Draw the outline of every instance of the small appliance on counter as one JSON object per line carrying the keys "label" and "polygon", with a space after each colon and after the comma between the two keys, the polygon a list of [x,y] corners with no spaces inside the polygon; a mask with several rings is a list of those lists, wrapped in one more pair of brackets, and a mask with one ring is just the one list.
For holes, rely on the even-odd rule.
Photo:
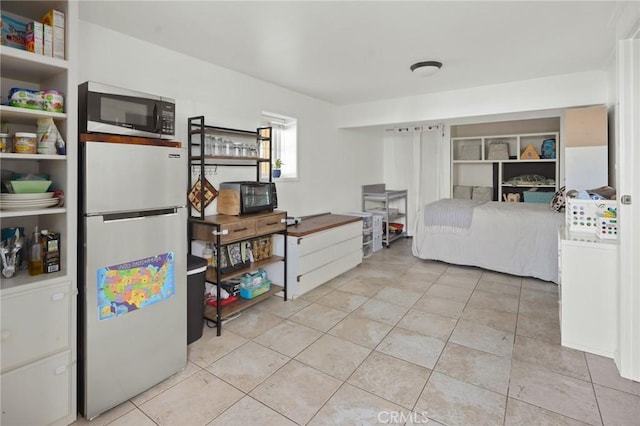
{"label": "small appliance on counter", "polygon": [[259,212],[264,211],[272,211],[278,207],[277,202],[277,196],[275,184],[271,182],[239,181],[237,182],[221,182],[220,187],[217,207],[218,213],[228,215],[239,215]]}

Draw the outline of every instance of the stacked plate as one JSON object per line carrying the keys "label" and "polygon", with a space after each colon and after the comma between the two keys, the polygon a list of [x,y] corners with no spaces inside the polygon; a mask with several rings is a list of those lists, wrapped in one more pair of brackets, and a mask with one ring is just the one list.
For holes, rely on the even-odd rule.
{"label": "stacked plate", "polygon": [[4,193],[0,194],[0,210],[34,210],[48,208],[57,205],[59,201],[58,197],[54,197],[52,192],[47,192],[45,193],[19,194],[10,194]]}

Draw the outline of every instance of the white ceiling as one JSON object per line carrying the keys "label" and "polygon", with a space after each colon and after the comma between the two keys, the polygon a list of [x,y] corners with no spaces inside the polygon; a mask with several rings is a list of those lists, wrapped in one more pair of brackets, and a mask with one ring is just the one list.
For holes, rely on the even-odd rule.
{"label": "white ceiling", "polygon": [[[331,103],[343,105],[591,70],[606,69],[613,57],[615,42],[615,22],[623,9],[622,2],[612,1],[359,1],[298,1],[292,2],[248,1],[83,1],[80,5],[81,19],[112,29]],[[445,65],[433,76],[421,79],[408,70],[413,62],[437,59]]]}

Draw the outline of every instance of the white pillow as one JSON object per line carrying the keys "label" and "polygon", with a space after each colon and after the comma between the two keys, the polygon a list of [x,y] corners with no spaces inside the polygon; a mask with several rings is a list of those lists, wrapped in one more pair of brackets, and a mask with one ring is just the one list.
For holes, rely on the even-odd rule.
{"label": "white pillow", "polygon": [[472,193],[473,187],[469,186],[463,186],[457,185],[453,187],[453,198],[458,199],[471,199],[472,197]]}
{"label": "white pillow", "polygon": [[473,187],[472,198],[473,200],[484,201],[491,201],[493,198],[493,188],[491,187],[487,187],[475,186]]}

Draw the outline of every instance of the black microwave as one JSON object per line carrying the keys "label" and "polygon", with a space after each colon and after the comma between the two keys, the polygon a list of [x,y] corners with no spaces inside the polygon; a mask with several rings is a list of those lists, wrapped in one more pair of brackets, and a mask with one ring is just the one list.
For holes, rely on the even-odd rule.
{"label": "black microwave", "polygon": [[173,139],[175,135],[175,100],[132,90],[90,81],[78,85],[78,101],[79,109],[78,113],[80,133],[101,133],[167,139]]}
{"label": "black microwave", "polygon": [[228,215],[237,215],[267,211],[273,211],[277,206],[277,196],[275,184],[271,182],[240,181],[238,182],[224,182],[220,183],[220,189],[218,197],[217,206],[218,213]]}

